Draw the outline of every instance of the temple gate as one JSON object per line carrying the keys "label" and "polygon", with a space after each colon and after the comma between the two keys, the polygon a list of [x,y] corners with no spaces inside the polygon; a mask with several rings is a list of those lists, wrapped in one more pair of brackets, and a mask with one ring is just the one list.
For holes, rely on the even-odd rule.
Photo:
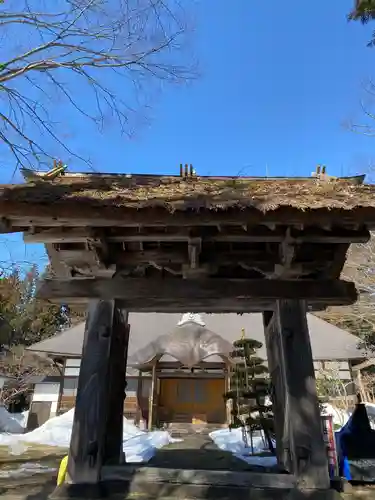
{"label": "temple gate", "polygon": [[69,476],[72,483],[97,484],[102,480],[103,465],[122,464],[122,414],[125,391],[125,372],[129,331],[127,320],[129,311],[176,312],[263,312],[269,365],[275,393],[274,407],[279,468],[295,477],[299,488],[326,490],[330,488],[326,451],[323,443],[306,312],[320,310],[330,305],[352,304],[358,298],[354,284],[339,279],[350,243],[368,242],[370,229],[375,226],[375,189],[371,186],[354,185],[351,180],[316,178],[290,179],[139,175],[69,174],[51,181],[36,180],[28,184],[0,187],[1,231],[6,232],[24,232],[24,241],[45,244],[53,271],[41,284],[38,297],[56,302],[89,304],[69,460]]}

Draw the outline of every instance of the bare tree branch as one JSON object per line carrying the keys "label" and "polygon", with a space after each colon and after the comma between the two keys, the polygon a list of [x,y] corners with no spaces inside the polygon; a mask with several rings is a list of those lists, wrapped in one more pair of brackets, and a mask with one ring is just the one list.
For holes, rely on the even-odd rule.
{"label": "bare tree branch", "polygon": [[347,307],[335,307],[329,308],[324,312],[319,314],[320,317],[340,327],[349,331],[360,338],[359,342],[361,347],[370,352],[375,352],[375,236],[373,233],[370,241],[366,244],[351,245],[341,277],[350,281],[354,281],[359,292],[359,299],[354,305]]}
{"label": "bare tree branch", "polygon": [[371,136],[369,137],[375,136],[375,112],[371,111],[375,109],[375,83],[370,79],[362,84],[363,96],[360,102],[361,111],[363,116],[363,121],[359,122],[355,122],[351,120],[348,125],[351,131],[362,135]]}
{"label": "bare tree branch", "polygon": [[6,384],[0,392],[0,405],[7,405],[21,395],[31,390],[32,386],[35,382],[35,377],[41,376],[45,376],[53,372],[54,368],[53,361],[48,358],[44,358],[25,352],[24,346],[16,346],[9,350],[6,355],[0,359],[0,369],[3,374],[11,377],[10,383]]}
{"label": "bare tree branch", "polygon": [[122,133],[130,134],[130,119],[140,108],[133,104],[145,98],[154,85],[163,85],[167,83],[182,83],[196,76],[191,59],[182,49],[187,46],[188,23],[187,16],[179,0],[59,0],[52,2],[41,0],[18,0],[0,4],[0,33],[2,37],[2,56],[0,60],[0,141],[12,154],[19,165],[33,168],[56,157],[56,151],[85,160],[69,144],[62,131],[58,104],[67,107],[79,117],[92,121],[102,131],[108,114],[115,118]]}

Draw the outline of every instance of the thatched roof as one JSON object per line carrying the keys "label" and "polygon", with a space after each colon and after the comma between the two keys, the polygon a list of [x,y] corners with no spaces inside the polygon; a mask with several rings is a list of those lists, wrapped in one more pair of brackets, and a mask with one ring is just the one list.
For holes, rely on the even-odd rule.
{"label": "thatched roof", "polygon": [[25,184],[0,186],[0,205],[5,216],[8,207],[37,205],[47,207],[52,205],[77,208],[77,202],[81,207],[125,209],[164,208],[170,211],[194,209],[193,210],[205,209],[220,210],[231,208],[249,209],[265,212],[287,207],[301,210],[314,209],[329,209],[350,210],[358,208],[375,208],[375,186],[355,184],[352,179],[286,178],[197,177],[185,179],[171,176],[113,174],[109,175],[81,174],[71,174],[52,180],[37,180]]}

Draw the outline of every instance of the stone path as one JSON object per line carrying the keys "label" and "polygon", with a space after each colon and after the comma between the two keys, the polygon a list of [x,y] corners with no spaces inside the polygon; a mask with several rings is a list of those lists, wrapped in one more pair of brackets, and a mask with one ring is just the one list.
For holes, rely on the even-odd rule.
{"label": "stone path", "polygon": [[155,467],[183,469],[220,470],[243,471],[264,471],[264,469],[256,466],[251,466],[242,460],[235,457],[230,453],[220,450],[208,436],[196,434],[194,435],[186,436],[183,441],[171,444],[157,451],[155,455],[148,464]]}

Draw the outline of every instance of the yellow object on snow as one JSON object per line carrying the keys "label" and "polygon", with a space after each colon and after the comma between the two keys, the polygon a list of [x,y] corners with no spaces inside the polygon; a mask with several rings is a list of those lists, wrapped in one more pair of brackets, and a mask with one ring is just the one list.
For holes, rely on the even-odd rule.
{"label": "yellow object on snow", "polygon": [[63,484],[65,482],[67,470],[68,460],[68,456],[65,456],[61,461],[58,473],[57,484],[57,486],[59,486]]}

